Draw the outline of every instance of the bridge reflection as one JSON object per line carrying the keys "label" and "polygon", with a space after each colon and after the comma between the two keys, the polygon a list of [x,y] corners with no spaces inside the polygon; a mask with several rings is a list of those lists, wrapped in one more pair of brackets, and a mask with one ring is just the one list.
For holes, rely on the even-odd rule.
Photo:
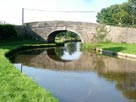
{"label": "bridge reflection", "polygon": [[69,62],[73,60],[60,59],[62,58],[58,56],[55,49],[54,48],[52,49],[47,49],[47,53],[48,57],[55,61],[60,62]]}
{"label": "bridge reflection", "polygon": [[48,50],[43,49],[45,50],[31,51],[27,51],[21,54],[17,55],[13,62],[16,63],[21,63],[28,66],[34,67],[58,70],[67,70],[87,71],[95,71],[103,73],[107,73],[111,72],[118,73],[126,73],[130,72],[131,73],[136,72],[136,67],[135,69],[136,63],[134,62],[133,62],[125,60],[118,59],[105,56],[97,56],[95,53],[85,52],[80,55],[79,59],[73,60],[65,60],[61,58],[56,54],[56,50],[46,49]]}
{"label": "bridge reflection", "polygon": [[[129,99],[136,99],[136,63],[131,61],[124,60],[110,57],[99,55],[94,54],[96,53],[84,52],[83,52],[79,58],[75,60],[65,60],[60,57],[64,52],[64,48],[61,48],[61,50],[55,49],[45,49],[33,50],[29,50],[25,52],[20,54],[14,59],[14,63],[21,63],[24,65],[38,68],[42,68],[54,70],[69,71],[88,72],[96,72],[100,78],[103,78],[111,82],[115,83],[117,89],[121,91],[124,96]],[[63,51],[61,51],[62,49]]]}

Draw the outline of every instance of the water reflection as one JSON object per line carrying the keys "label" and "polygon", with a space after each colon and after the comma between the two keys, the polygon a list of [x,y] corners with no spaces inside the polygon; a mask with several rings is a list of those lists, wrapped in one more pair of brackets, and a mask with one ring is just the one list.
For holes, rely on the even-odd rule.
{"label": "water reflection", "polygon": [[[18,54],[14,60],[14,63],[22,63],[23,65],[23,72],[38,82],[41,86],[46,88],[53,93],[56,97],[60,99],[60,102],[135,102],[136,100],[136,62],[113,58],[111,57],[99,55],[99,56],[94,53],[86,52],[80,52],[80,48],[79,44],[76,44],[76,48],[72,47],[72,44],[70,45],[73,50],[72,51],[69,47],[68,49],[66,44],[64,48],[50,49],[42,49],[30,51],[29,50],[24,53],[22,53]],[[69,57],[75,55],[77,57],[75,58],[70,57],[71,59],[67,58],[67,53]],[[17,67],[20,68],[20,64],[16,64]]]}
{"label": "water reflection", "polygon": [[54,60],[59,61],[70,61],[78,59],[81,55],[80,46],[80,42],[74,43],[76,42],[68,42],[70,43],[65,43],[64,47],[60,47],[56,48],[47,49],[47,55]]}

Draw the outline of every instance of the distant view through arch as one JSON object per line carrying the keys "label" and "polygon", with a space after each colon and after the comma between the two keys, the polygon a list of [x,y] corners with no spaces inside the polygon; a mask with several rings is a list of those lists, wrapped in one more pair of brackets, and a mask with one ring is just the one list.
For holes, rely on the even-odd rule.
{"label": "distant view through arch", "polygon": [[48,43],[61,42],[65,42],[74,41],[78,41],[83,42],[82,38],[81,38],[80,34],[78,34],[72,31],[68,30],[57,30],[52,32],[48,35],[47,40]]}

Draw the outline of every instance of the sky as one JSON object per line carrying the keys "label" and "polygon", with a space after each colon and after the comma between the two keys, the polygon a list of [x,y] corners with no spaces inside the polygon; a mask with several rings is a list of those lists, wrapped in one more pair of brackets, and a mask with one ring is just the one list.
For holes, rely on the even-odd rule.
{"label": "sky", "polygon": [[[22,23],[22,8],[24,8],[24,23],[28,22],[41,21],[55,21],[53,20],[70,21],[74,21],[89,22],[96,23],[96,16],[99,11],[103,8],[109,7],[111,5],[116,4],[120,4],[124,2],[126,2],[129,0],[0,0],[0,21],[4,21],[7,23],[21,25]],[[63,12],[46,12],[49,11],[95,11],[86,13],[85,12],[79,13]],[[44,11],[36,11],[38,10],[46,10]],[[36,10],[31,10],[31,9],[35,9]]]}

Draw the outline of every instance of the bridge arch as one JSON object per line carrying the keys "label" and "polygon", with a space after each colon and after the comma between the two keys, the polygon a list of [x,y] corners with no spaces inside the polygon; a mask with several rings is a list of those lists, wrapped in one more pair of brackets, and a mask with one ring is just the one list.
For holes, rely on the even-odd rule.
{"label": "bridge arch", "polygon": [[73,33],[77,35],[77,37],[78,35],[80,39],[83,44],[83,39],[81,35],[82,34],[80,34],[75,31],[70,29],[64,29],[66,30],[61,29],[63,30],[59,29],[61,30],[54,30],[47,35],[47,42],[50,43],[54,43],[55,42],[55,38],[57,35],[58,34],[62,32],[67,32],[68,31]]}
{"label": "bridge arch", "polygon": [[85,22],[80,22],[64,21],[45,21],[41,22],[34,22],[26,23],[25,31],[33,38],[34,38],[45,41],[50,42],[54,42],[54,39],[58,32],[69,31],[70,31],[76,34],[80,37],[82,43],[87,43],[94,42],[94,37],[96,33],[97,35],[96,26],[97,28],[98,24],[89,23]]}

